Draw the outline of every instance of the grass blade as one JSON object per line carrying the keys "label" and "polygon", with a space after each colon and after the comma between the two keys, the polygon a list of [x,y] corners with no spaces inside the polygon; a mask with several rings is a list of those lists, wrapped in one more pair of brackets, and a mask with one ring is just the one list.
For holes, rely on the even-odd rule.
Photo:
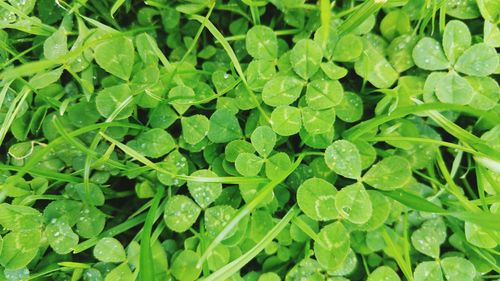
{"label": "grass blade", "polygon": [[203,280],[207,281],[226,280],[238,271],[262,251],[288,224],[299,212],[299,210],[295,204],[278,223],[252,248],[247,252],[236,259],[230,263],[221,268]]}
{"label": "grass blade", "polygon": [[147,214],[145,222],[142,230],[140,248],[140,258],[139,275],[141,280],[148,280],[155,281],[155,276],[154,263],[153,256],[151,250],[151,235],[153,224],[154,224],[155,214],[157,211],[160,201],[163,196],[164,192],[164,186],[159,186],[158,190],[154,197],[152,205]]}

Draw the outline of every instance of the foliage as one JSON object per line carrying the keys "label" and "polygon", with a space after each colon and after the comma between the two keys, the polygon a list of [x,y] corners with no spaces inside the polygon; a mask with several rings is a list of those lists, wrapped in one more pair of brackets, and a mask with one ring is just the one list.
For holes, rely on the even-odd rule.
{"label": "foliage", "polygon": [[0,280],[83,280],[87,281],[178,280],[221,280],[276,281],[280,280],[459,281],[500,280],[500,89],[498,84],[500,35],[498,0],[417,1],[373,0],[362,1],[240,0],[133,1],[129,0],[54,1],[50,0],[0,0]]}

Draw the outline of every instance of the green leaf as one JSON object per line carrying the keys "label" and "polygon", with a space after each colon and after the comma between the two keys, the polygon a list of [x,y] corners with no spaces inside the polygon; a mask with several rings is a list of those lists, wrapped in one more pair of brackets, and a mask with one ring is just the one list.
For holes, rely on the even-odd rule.
{"label": "green leaf", "polygon": [[365,174],[362,180],[371,186],[372,186],[378,189],[385,190],[393,190],[402,187],[410,181],[412,177],[412,173],[410,163],[404,158],[400,156],[390,156],[385,158],[371,167]]}
{"label": "green leaf", "polygon": [[[242,153],[252,153],[252,155],[255,151],[253,142],[252,140],[252,144],[245,140],[235,140],[230,142],[226,145],[224,153],[225,155],[225,160],[229,161],[230,162],[235,162],[238,155]],[[258,142],[262,142],[268,141],[267,139],[263,139]],[[266,153],[270,153],[272,149]],[[266,137],[267,137],[272,135],[266,135]],[[276,139],[276,137],[274,134],[274,139]],[[257,142],[258,141],[255,141],[256,144]]]}
{"label": "green leaf", "polygon": [[334,219],[338,217],[338,213],[334,206],[335,200],[335,196],[337,192],[336,188],[328,182],[319,178],[310,178],[302,183],[297,190],[297,202],[301,210],[309,217],[318,221],[325,221]]}
{"label": "green leaf", "polygon": [[415,63],[419,68],[432,71],[439,70],[447,69],[450,65],[444,54],[439,42],[432,38],[428,37],[424,37],[418,42],[413,50],[412,56]]}
{"label": "green leaf", "polygon": [[106,262],[118,263],[126,260],[126,253],[121,243],[116,239],[111,237],[107,237],[99,240],[99,241],[95,246],[93,250],[93,254],[99,261]]}
{"label": "green leaf", "polygon": [[342,121],[350,123],[358,121],[363,115],[364,109],[363,105],[363,101],[360,96],[352,92],[345,92],[343,97],[340,103],[335,108],[336,112],[336,116]]}
{"label": "green leaf", "polygon": [[77,232],[81,237],[86,238],[91,238],[96,236],[102,232],[105,226],[106,218],[104,214],[98,209],[93,206],[84,206],[81,210],[78,220],[76,224],[77,228]]}
{"label": "green leaf", "polygon": [[191,98],[195,96],[194,90],[191,87],[182,85],[181,85],[173,87],[168,94],[168,98],[173,100],[174,101],[170,102],[175,109],[179,114],[183,114],[189,109],[191,105],[189,104],[194,100]]}
{"label": "green leaf", "polygon": [[455,72],[452,71],[447,74],[437,81],[436,88],[436,95],[440,101],[447,103],[452,103],[459,104],[463,105],[471,102],[473,98],[473,90],[467,80],[463,78]]}
{"label": "green leaf", "polygon": [[308,106],[314,109],[318,110],[330,108],[336,106],[340,104],[343,98],[343,88],[339,81],[335,80],[313,80],[308,84],[306,92],[306,99]]}
{"label": "green leaf", "polygon": [[0,254],[0,265],[4,266],[7,269],[11,269],[13,270],[22,268],[28,265],[35,257],[38,251],[41,241],[41,230],[32,229],[32,230],[10,232],[3,237],[3,242],[2,251]]}
{"label": "green leaf", "polygon": [[29,80],[29,84],[35,89],[41,89],[46,87],[54,83],[59,80],[62,74],[64,69],[60,67],[53,70],[45,72],[42,72],[38,73]]}
{"label": "green leaf", "polygon": [[435,258],[439,258],[440,254],[440,247],[446,240],[446,226],[441,218],[430,220],[423,223],[421,227],[412,233],[411,238],[411,242],[415,249],[420,252],[428,256]]}
{"label": "green leaf", "polygon": [[324,155],[325,161],[329,168],[338,174],[344,177],[354,179],[359,179],[361,176],[361,157],[359,152],[356,146],[350,142],[346,140],[338,140],[333,143],[329,146],[327,148]]}
{"label": "green leaf", "polygon": [[49,223],[46,227],[45,231],[45,235],[51,247],[56,253],[61,254],[66,254],[72,251],[74,247],[78,244],[78,235],[74,233],[70,226],[63,220],[54,220]]}
{"label": "green leaf", "polygon": [[397,9],[387,13],[380,23],[380,30],[382,35],[389,40],[393,40],[396,36],[404,34],[411,33],[413,29],[410,22],[410,18],[404,10]]}
{"label": "green leaf", "polygon": [[207,117],[203,115],[197,114],[195,115],[181,118],[182,134],[184,140],[188,143],[193,145],[199,143],[208,133],[209,125],[209,121]]}
{"label": "green leaf", "polygon": [[266,177],[272,180],[278,178],[280,178],[287,173],[290,168],[292,164],[290,158],[287,154],[282,152],[279,152],[269,157],[265,163],[265,169]]}
{"label": "green leaf", "polygon": [[256,25],[249,30],[246,35],[246,47],[247,51],[250,55],[256,59],[272,60],[277,58],[278,54],[278,41],[276,36],[273,30],[266,26]]}
{"label": "green leaf", "polygon": [[120,85],[105,88],[97,94],[96,101],[96,106],[99,113],[104,117],[109,118],[114,116],[114,120],[119,120],[128,118],[133,112],[134,108],[132,97],[132,92],[127,84],[118,84]]}
{"label": "green leaf", "polygon": [[476,270],[473,264],[469,261],[461,257],[446,257],[441,260],[441,266],[447,281],[472,281],[476,276]]}
{"label": "green leaf", "polygon": [[345,228],[340,222],[336,222],[324,226],[318,234],[319,240],[314,242],[314,252],[317,260],[322,267],[328,271],[332,271],[340,267],[346,258],[350,248],[350,239],[348,231]]}
{"label": "green leaf", "polygon": [[356,184],[349,185],[341,189],[337,194],[335,200],[335,206],[339,214],[346,219],[351,222],[357,224],[363,224],[367,222],[371,218],[373,210],[371,201],[369,195],[361,183],[354,183]]}
{"label": "green leaf", "polygon": [[362,77],[378,88],[388,88],[392,86],[397,80],[399,76],[398,72],[391,65],[383,54],[374,46],[372,42],[365,40],[364,48],[363,53],[360,58],[356,61],[354,66],[356,74]]}
{"label": "green leaf", "polygon": [[444,51],[448,59],[453,64],[459,56],[468,48],[470,47],[472,39],[470,32],[466,24],[461,21],[455,20],[450,20],[446,25],[443,36],[443,45]]}
{"label": "green leaf", "polygon": [[116,267],[109,272],[106,276],[104,280],[105,281],[133,281],[134,279],[134,275],[131,271],[128,264],[125,262]]}
{"label": "green leaf", "polygon": [[189,229],[196,221],[199,215],[201,210],[199,206],[186,196],[182,195],[175,195],[170,198],[165,205],[164,218],[166,225],[171,229],[176,232],[183,232]]}
{"label": "green leaf", "polygon": [[242,175],[245,176],[250,177],[258,175],[262,167],[263,163],[263,159],[251,153],[242,153],[237,156],[235,163],[236,170]]}
{"label": "green leaf", "polygon": [[43,52],[46,59],[56,59],[60,58],[64,56],[68,53],[67,40],[66,32],[64,28],[60,28],[46,39],[43,45]]}
{"label": "green leaf", "polygon": [[242,132],[236,116],[227,109],[222,108],[215,111],[210,118],[209,123],[208,137],[212,142],[217,143],[225,143],[239,138],[242,136]]}
{"label": "green leaf", "polygon": [[387,266],[380,266],[375,269],[368,277],[367,281],[401,281],[400,277],[397,274],[391,267]]}
{"label": "green leaf", "polygon": [[455,68],[458,72],[473,76],[487,76],[494,73],[497,70],[499,62],[499,56],[494,48],[483,43],[479,43],[474,45],[466,50],[464,52],[458,59]]}
{"label": "green leaf", "polygon": [[330,131],[334,123],[335,119],[335,111],[333,108],[321,110],[316,110],[309,107],[305,107],[301,109],[302,111],[302,118],[303,126],[308,133],[315,134],[319,134],[326,133]]}
{"label": "green leaf", "polygon": [[322,62],[320,66],[325,75],[329,78],[333,80],[341,79],[342,78],[346,76],[348,72],[347,68],[343,67],[337,65],[332,62]]}
{"label": "green leaf", "polygon": [[480,226],[469,222],[465,222],[465,226],[464,228],[465,232],[465,236],[468,242],[471,244],[481,248],[488,248],[486,249],[494,248],[498,245],[497,241],[490,234],[491,232]]}
{"label": "green leaf", "polygon": [[472,100],[469,104],[471,107],[486,111],[494,108],[497,104],[500,98],[500,88],[497,81],[490,77],[481,77],[467,76],[465,78],[473,90],[473,96]]}
{"label": "green leaf", "polygon": [[[230,206],[226,205],[216,205],[218,206],[211,207],[205,210],[204,219],[205,225],[207,232],[211,237],[215,237],[220,234],[220,232],[224,230],[229,222],[233,218],[237,211],[237,210]],[[234,227],[229,230],[226,236],[225,241],[230,240],[239,230],[238,228]],[[247,221],[243,221],[246,225]]]}
{"label": "green leaf", "polygon": [[258,60],[252,60],[249,64],[246,70],[246,74],[249,86],[252,90],[261,92],[268,81],[274,77],[276,73],[276,67],[274,61]]}
{"label": "green leaf", "polygon": [[300,80],[290,76],[279,76],[272,79],[266,83],[263,89],[262,95],[262,99],[266,104],[274,107],[279,106],[288,105],[292,103],[298,99],[301,93],[304,84]]}
{"label": "green leaf", "polygon": [[484,21],[484,43],[491,47],[498,48],[500,47],[500,30],[497,24],[494,24],[488,21]]}
{"label": "green leaf", "polygon": [[[218,183],[189,181],[187,184],[189,192],[198,205],[203,209],[207,207],[217,199],[220,195],[222,191],[222,184]],[[190,175],[194,177],[215,178],[219,176],[217,174],[209,170],[197,170]]]}
{"label": "green leaf", "polygon": [[134,47],[131,39],[123,36],[119,36],[107,40],[95,47],[94,52],[94,57],[98,65],[106,71],[115,76],[124,80],[128,80],[131,74],[134,61]]}
{"label": "green leaf", "polygon": [[304,79],[308,79],[314,75],[319,69],[322,58],[323,57],[321,47],[317,45],[317,43],[310,39],[303,39],[298,41],[292,49],[290,55],[290,61],[292,65],[293,69],[298,75]]}
{"label": "green leaf", "polygon": [[441,269],[439,263],[435,261],[429,261],[427,262],[423,262],[417,265],[414,271],[414,280],[417,281],[443,281],[443,278]]}
{"label": "green leaf", "polygon": [[273,131],[282,136],[290,136],[296,134],[300,131],[301,125],[301,113],[299,109],[295,107],[287,106],[279,106],[272,111],[271,118],[271,124]]}
{"label": "green leaf", "polygon": [[142,133],[134,140],[129,142],[128,145],[147,157],[157,158],[161,157],[165,155],[175,148],[175,142],[173,138],[169,133],[164,130],[160,128],[154,128]]}
{"label": "green leaf", "polygon": [[355,60],[360,57],[363,51],[363,40],[359,36],[352,34],[348,34],[341,37],[336,44],[334,49],[332,58],[334,61],[345,62],[351,62]]}
{"label": "green leaf", "polygon": [[391,207],[390,201],[386,197],[381,194],[377,192],[372,190],[368,190],[367,192],[369,196],[373,211],[371,216],[369,220],[363,224],[358,226],[359,229],[367,231],[372,231],[382,226],[389,216],[390,215]]}
{"label": "green leaf", "polygon": [[251,143],[253,147],[257,152],[260,156],[265,157],[269,156],[273,149],[276,143],[277,138],[275,132],[268,126],[259,126],[252,132],[251,137]]}

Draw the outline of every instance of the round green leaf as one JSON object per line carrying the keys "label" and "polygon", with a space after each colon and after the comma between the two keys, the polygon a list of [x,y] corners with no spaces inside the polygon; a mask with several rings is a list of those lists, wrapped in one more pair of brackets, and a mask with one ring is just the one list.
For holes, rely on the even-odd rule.
{"label": "round green leaf", "polygon": [[421,227],[412,233],[411,237],[411,241],[416,250],[424,254],[437,259],[440,255],[440,248],[441,244],[445,242],[446,238],[446,226],[441,218],[430,220],[423,223]]}
{"label": "round green leaf", "polygon": [[65,221],[61,220],[52,220],[46,227],[45,231],[45,235],[51,247],[56,253],[61,254],[66,254],[72,251],[75,246],[77,245],[79,240],[78,235],[75,234],[71,228]]}
{"label": "round green leaf", "polygon": [[343,97],[340,103],[335,108],[336,112],[336,116],[342,121],[350,123],[358,121],[362,116],[364,111],[363,102],[360,96],[352,92],[345,92]]}
{"label": "round green leaf", "polygon": [[174,277],[178,280],[189,281],[193,281],[197,279],[201,272],[201,269],[196,266],[200,258],[198,254],[190,250],[182,250],[176,257],[172,265],[171,272]]}
{"label": "round green leaf", "polygon": [[160,128],[154,128],[140,134],[137,138],[129,143],[130,146],[135,149],[142,154],[147,157],[158,158],[165,155],[173,149],[175,148],[175,142],[173,138],[169,133],[164,130]]}
{"label": "round green leaf", "polygon": [[394,270],[388,266],[381,266],[377,268],[368,276],[368,277],[367,281],[398,281],[402,280],[400,278]]}
{"label": "round green leaf", "polygon": [[393,40],[396,36],[404,34],[411,33],[413,29],[410,22],[410,18],[404,10],[396,9],[391,11],[384,17],[380,23],[380,30],[382,35],[389,40]]}
{"label": "round green leaf", "polygon": [[130,269],[128,263],[123,263],[118,266],[112,269],[106,276],[104,280],[105,281],[133,281],[134,279],[134,275]]}
{"label": "round green leaf", "polygon": [[316,110],[309,107],[303,107],[302,110],[302,117],[303,125],[306,130],[307,131],[312,134],[319,134],[326,133],[331,130],[335,120],[335,111],[333,108],[321,110]]}
{"label": "round green leaf", "polygon": [[276,73],[276,67],[274,61],[256,60],[252,60],[249,64],[246,70],[246,77],[248,81],[248,84],[252,90],[256,91],[261,92],[266,84]]}
{"label": "round green leaf", "polygon": [[410,163],[404,158],[400,156],[390,156],[385,158],[371,167],[365,174],[363,178],[364,182],[375,188],[385,190],[391,190],[403,187],[406,184],[410,181],[412,177],[412,173]]}
{"label": "round green leaf", "polygon": [[[188,162],[186,157],[177,150],[173,150],[162,162],[157,163],[159,166],[176,175],[187,175],[189,172]],[[185,181],[179,179],[169,174],[158,172],[157,175],[158,180],[163,184],[169,186],[178,186],[184,184]]]}
{"label": "round green leaf", "polygon": [[279,106],[272,111],[271,118],[271,124],[273,131],[279,135],[286,136],[290,136],[295,134],[299,132],[301,127],[301,113],[299,109],[295,107],[287,106]]}
{"label": "round green leaf", "polygon": [[476,275],[476,270],[473,264],[469,261],[461,257],[446,257],[441,260],[441,266],[447,281],[473,281]]}
{"label": "round green leaf", "polygon": [[[205,210],[204,217],[205,226],[208,234],[214,237],[222,231],[226,225],[233,217],[237,210],[230,206],[224,205],[216,205],[218,206],[211,207]],[[233,228],[230,232],[226,237],[228,238],[232,236],[236,232],[236,228]]]}
{"label": "round green leaf", "polygon": [[466,239],[471,244],[481,248],[495,248],[498,244],[496,240],[490,235],[490,231],[486,230],[480,226],[469,222],[465,222],[465,227],[464,227]]}
{"label": "round green leaf", "polygon": [[217,143],[224,143],[240,138],[242,135],[242,133],[238,120],[234,114],[232,114],[230,110],[223,108],[215,111],[212,115],[209,120],[209,124],[208,137],[212,142]]}
{"label": "round green leaf", "polygon": [[363,224],[368,222],[372,215],[373,210],[371,201],[369,195],[361,183],[354,183],[356,184],[349,185],[341,189],[337,194],[335,200],[335,206],[340,215],[348,220],[353,223],[358,224]]}
{"label": "round green leaf", "polygon": [[418,42],[413,50],[412,56],[415,63],[419,68],[432,71],[438,70],[447,69],[450,65],[438,41],[432,38],[428,37],[424,37]]}
{"label": "round green leaf", "polygon": [[80,212],[80,215],[76,224],[77,232],[81,237],[86,238],[91,238],[96,236],[101,233],[105,226],[106,218],[104,214],[98,209],[93,206],[83,206]]}
{"label": "round green leaf", "polygon": [[134,104],[132,98],[132,93],[128,85],[124,84],[118,84],[120,85],[105,88],[97,94],[96,101],[96,105],[98,112],[104,117],[109,119],[112,115],[114,120],[119,120],[128,118],[132,113],[134,108]]}
{"label": "round green leaf", "polygon": [[199,143],[208,133],[209,125],[209,121],[207,117],[203,115],[197,114],[195,115],[181,118],[182,134],[183,137],[186,142],[193,145]]}
{"label": "round green leaf", "polygon": [[194,90],[190,87],[184,85],[180,85],[172,88],[168,93],[168,98],[173,99],[170,103],[175,109],[179,114],[184,114],[190,107],[190,101],[191,103],[195,94]]}
{"label": "round green leaf", "polygon": [[428,262],[423,262],[417,265],[414,271],[414,280],[417,281],[443,281],[443,278],[441,269],[439,263],[435,261],[430,261]]}
{"label": "round green leaf", "polygon": [[276,143],[277,138],[275,133],[270,127],[266,126],[259,126],[252,132],[251,137],[251,144],[259,154],[263,157],[267,157],[272,151]]}
{"label": "round green leaf", "polygon": [[126,260],[126,253],[121,243],[116,239],[111,237],[107,237],[99,240],[95,246],[93,252],[94,256],[100,261],[105,262],[110,262],[115,263],[122,262]]}
{"label": "round green leaf", "polygon": [[166,225],[172,230],[176,232],[183,232],[189,229],[196,221],[201,211],[200,207],[189,198],[183,195],[175,195],[170,198],[165,205],[164,218]]}
{"label": "round green leaf", "polygon": [[363,51],[363,43],[362,39],[358,36],[353,34],[348,34],[341,37],[336,44],[334,49],[332,58],[334,61],[345,62],[350,62],[355,60],[360,57]]}
{"label": "round green leaf", "polygon": [[464,77],[472,88],[474,92],[472,100],[469,105],[474,108],[486,111],[492,109],[497,105],[500,98],[500,88],[496,80],[490,77],[478,77],[469,76]]}
{"label": "round green leaf", "polygon": [[399,77],[398,73],[388,61],[382,52],[374,43],[367,40],[365,40],[365,47],[361,56],[355,63],[354,66],[356,74],[362,77],[378,88],[389,88],[396,82]]}
{"label": "round green leaf", "polygon": [[314,109],[318,110],[330,108],[338,105],[341,103],[343,96],[343,90],[342,86],[339,81],[335,80],[313,80],[308,84],[306,92],[306,99],[308,106]]}
{"label": "round green leaf", "polygon": [[262,96],[262,100],[267,104],[274,107],[278,106],[287,105],[292,103],[299,98],[303,87],[303,82],[293,77],[289,76],[279,76],[272,79],[266,83],[263,89]]}
{"label": "round green leaf", "polygon": [[258,25],[253,27],[247,32],[246,37],[246,47],[247,51],[250,55],[256,59],[272,60],[278,57],[278,43],[277,38],[273,30],[266,26]]}
{"label": "round green leaf", "polygon": [[287,154],[283,152],[280,152],[273,155],[266,160],[265,165],[265,169],[266,177],[272,180],[280,177],[286,174],[292,164],[290,158]]}
{"label": "round green leaf", "polygon": [[390,202],[387,197],[383,195],[378,192],[372,190],[368,190],[367,192],[369,196],[372,207],[373,212],[370,218],[367,222],[363,224],[358,226],[359,229],[366,231],[372,231],[382,226],[389,216],[391,210],[391,206]]}
{"label": "round green leaf", "polygon": [[308,79],[314,75],[319,69],[322,58],[322,52],[321,48],[317,43],[310,39],[302,39],[295,44],[291,51],[290,58],[291,63],[294,70],[298,75],[304,79]]}
{"label": "round green leaf", "polygon": [[[253,141],[252,140],[252,144],[244,140],[235,140],[230,142],[226,145],[224,153],[225,157],[226,160],[230,162],[235,162],[237,157],[240,153],[254,153],[255,151]],[[267,141],[267,139],[262,139],[262,142]]]}
{"label": "round green leaf", "polygon": [[350,142],[346,140],[338,140],[333,143],[329,146],[327,148],[324,155],[325,161],[329,168],[331,169],[336,173],[347,178],[356,179],[360,178],[361,174],[361,157],[359,152],[356,146]]}
{"label": "round green leaf", "polygon": [[447,57],[450,62],[454,63],[459,56],[468,48],[470,47],[472,39],[470,32],[466,24],[461,21],[457,20],[450,20],[446,25],[443,36],[443,45],[444,51]]}
{"label": "round green leaf", "polygon": [[466,50],[464,52],[458,59],[455,68],[458,72],[473,76],[487,76],[494,73],[497,70],[499,62],[499,56],[494,48],[483,43],[479,43],[474,45]]}
{"label": "round green leaf", "polygon": [[328,271],[332,271],[340,267],[346,258],[350,248],[350,239],[348,231],[345,228],[340,222],[335,222],[322,228],[318,235],[319,240],[314,242],[314,252],[317,260],[322,267]]}
{"label": "round green leaf", "polygon": [[310,178],[302,183],[297,190],[297,202],[301,210],[309,217],[318,221],[325,221],[334,219],[338,217],[338,213],[334,206],[335,200],[335,196],[337,192],[336,188],[328,182],[319,178]]}
{"label": "round green leaf", "polygon": [[259,173],[261,169],[263,164],[263,160],[259,157],[253,154],[249,153],[240,153],[236,159],[235,164],[236,169],[241,175],[249,177],[255,176]]}
{"label": "round green leaf", "polygon": [[467,104],[471,102],[473,98],[473,90],[467,80],[463,78],[455,72],[451,71],[438,81],[436,85],[436,95],[439,100],[443,102],[459,104],[463,105]]}
{"label": "round green leaf", "polygon": [[[204,209],[213,202],[219,197],[222,191],[222,183],[207,182],[203,182],[189,181],[187,184],[189,192],[193,198],[200,207]],[[217,178],[218,176],[217,174],[209,170],[198,170],[191,174],[192,177],[211,178]]]}
{"label": "round green leaf", "polygon": [[41,231],[38,229],[31,229],[33,230],[17,231],[10,232],[3,237],[3,241],[2,250],[0,254],[0,264],[7,269],[11,269],[13,270],[22,268],[28,265],[38,252],[41,241]]}
{"label": "round green leaf", "polygon": [[123,36],[118,36],[109,39],[97,45],[94,50],[94,57],[98,65],[106,71],[113,75],[118,77],[124,80],[128,80],[131,74],[134,61],[134,47],[131,39]]}

